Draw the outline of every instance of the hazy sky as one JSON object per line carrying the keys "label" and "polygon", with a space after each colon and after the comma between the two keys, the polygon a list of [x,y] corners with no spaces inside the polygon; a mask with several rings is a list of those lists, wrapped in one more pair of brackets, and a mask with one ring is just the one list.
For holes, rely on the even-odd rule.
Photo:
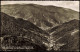
{"label": "hazy sky", "polygon": [[12,4],[30,4],[31,3],[43,5],[52,5],[61,7],[68,8],[72,9],[76,11],[79,11],[79,1],[1,1],[1,5]]}

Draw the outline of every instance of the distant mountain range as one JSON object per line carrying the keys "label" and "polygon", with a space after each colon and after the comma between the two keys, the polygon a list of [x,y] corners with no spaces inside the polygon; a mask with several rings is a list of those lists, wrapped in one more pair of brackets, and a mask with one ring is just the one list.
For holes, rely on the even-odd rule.
{"label": "distant mountain range", "polygon": [[1,11],[7,14],[16,18],[22,18],[31,22],[37,26],[44,30],[47,30],[52,28],[58,25],[69,21],[75,19],[79,19],[79,13],[70,9],[60,7],[52,6],[45,6],[34,4],[13,4],[9,5],[2,5],[1,7]]}
{"label": "distant mountain range", "polygon": [[[7,46],[18,46],[27,48],[25,47],[30,46],[32,47],[38,51],[41,50],[56,51],[79,51],[79,39],[80,41],[79,34],[79,13],[70,9],[63,8],[54,6],[45,6],[34,4],[15,4],[11,5],[2,5],[1,8],[1,13],[0,11],[1,19],[1,27],[0,40],[1,40],[0,44]],[[1,46],[0,49],[2,49]]]}

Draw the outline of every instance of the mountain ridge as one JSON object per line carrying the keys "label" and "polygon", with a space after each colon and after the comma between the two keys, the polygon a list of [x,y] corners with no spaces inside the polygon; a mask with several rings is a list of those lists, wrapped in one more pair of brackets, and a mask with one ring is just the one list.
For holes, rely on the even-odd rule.
{"label": "mountain ridge", "polygon": [[65,8],[53,6],[45,6],[34,4],[13,4],[9,5],[2,5],[1,7],[1,11],[11,16],[13,16],[17,18],[22,17],[24,17],[22,18],[31,22],[39,27],[44,30],[45,30],[49,29],[58,25],[66,22],[67,21],[73,20],[74,19],[78,19],[79,17],[79,13],[70,9],[68,9],[66,10]]}
{"label": "mountain ridge", "polygon": [[[31,43],[35,44],[36,45],[41,47],[43,47],[43,49],[46,49],[48,47],[45,45],[45,43],[49,43],[48,40],[47,40],[49,36],[48,33],[45,32],[45,31],[42,30],[43,30],[37,27],[38,27],[31,23],[32,22],[27,21],[20,18],[16,19],[14,17],[12,17],[4,13],[0,12],[0,15],[1,15],[1,35],[0,35],[0,38],[2,37],[4,39],[5,38],[8,40],[7,38],[11,38],[10,40],[12,41],[14,38],[16,38],[14,41],[16,41],[17,42],[16,39],[19,39],[19,37],[22,38],[21,40],[26,42],[26,41],[29,41]],[[6,42],[6,40],[3,41],[3,42]],[[13,44],[14,45],[15,43]],[[6,37],[8,37],[6,38]],[[25,39],[23,40],[23,39]],[[42,41],[42,40],[44,40]],[[12,44],[12,43],[10,42]],[[45,42],[43,43],[43,42]],[[26,23],[26,24],[25,23]],[[12,37],[12,38],[11,37]],[[17,37],[17,38],[16,38]],[[13,38],[13,39],[12,38]],[[19,41],[19,40],[18,40]],[[25,41],[26,40],[26,41]],[[4,43],[5,44],[5,43]],[[45,45],[45,46],[44,46]],[[44,48],[45,47],[45,48]]]}
{"label": "mountain ridge", "polygon": [[[79,39],[80,41],[79,36],[79,28],[80,30],[79,24],[79,20],[73,19],[75,20],[72,20],[68,22],[64,23],[61,25],[55,27],[50,30],[49,29],[49,33],[51,36],[52,41],[51,42],[53,41],[53,44],[55,44],[53,48],[56,50],[56,49],[62,51],[75,51],[79,50]],[[56,48],[55,49],[55,47],[56,47]]]}

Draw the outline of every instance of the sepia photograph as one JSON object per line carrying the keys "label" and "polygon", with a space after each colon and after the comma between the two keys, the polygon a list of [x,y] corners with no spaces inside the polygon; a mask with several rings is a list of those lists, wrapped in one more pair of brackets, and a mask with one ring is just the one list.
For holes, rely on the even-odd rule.
{"label": "sepia photograph", "polygon": [[79,44],[80,39],[79,34],[79,19],[80,21],[79,16],[79,1],[9,1],[11,0],[7,1],[3,0],[2,2],[1,0],[1,5],[0,10],[1,8],[0,15],[0,23],[1,21],[0,28],[1,32],[0,33],[0,51],[15,51],[13,52],[17,51],[22,52],[22,51],[29,52],[57,52],[55,51],[60,52],[61,50],[61,52],[65,51],[63,52],[71,52],[69,51],[74,52],[72,51],[77,52],[79,52],[80,51]]}

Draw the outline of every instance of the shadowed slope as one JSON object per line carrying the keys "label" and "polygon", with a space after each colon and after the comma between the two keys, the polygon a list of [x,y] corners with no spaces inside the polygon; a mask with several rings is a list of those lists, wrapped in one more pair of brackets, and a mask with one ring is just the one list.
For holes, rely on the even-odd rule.
{"label": "shadowed slope", "polygon": [[49,32],[52,37],[53,41],[55,45],[52,47],[56,50],[65,51],[78,51],[79,49],[79,20],[72,20],[70,21],[62,24],[62,25],[55,27],[50,30],[49,31]]}
{"label": "shadowed slope", "polygon": [[[1,15],[1,34],[0,37],[2,37],[3,39],[7,37],[7,40],[11,40],[10,42],[7,43],[11,43],[12,40],[14,41],[18,40],[19,41],[20,38],[21,40],[26,42],[26,41],[29,41],[30,43],[32,43],[41,47],[44,49],[46,49],[47,48],[46,45],[44,43],[49,43],[47,39],[49,35],[48,35],[49,34],[39,28],[30,22],[19,18],[18,19],[15,19],[14,17],[9,16],[7,14],[0,12]],[[6,40],[2,41],[5,42]],[[18,37],[16,38],[16,37]],[[16,39],[14,40],[14,39]],[[43,42],[45,42],[43,43]],[[14,43],[14,44],[16,44]],[[18,38],[18,39],[17,39]],[[4,43],[5,44],[5,43]],[[45,47],[45,48],[44,48]]]}

